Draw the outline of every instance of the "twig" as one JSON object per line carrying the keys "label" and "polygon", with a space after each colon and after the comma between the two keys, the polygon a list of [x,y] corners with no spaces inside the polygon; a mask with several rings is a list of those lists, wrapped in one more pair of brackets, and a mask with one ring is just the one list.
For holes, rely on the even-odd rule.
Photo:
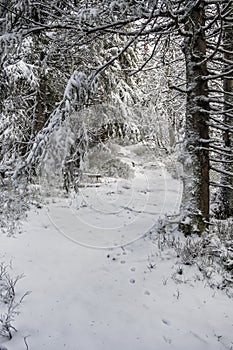
{"label": "twig", "polygon": [[26,336],[24,337],[24,341],[26,348],[26,350],[29,350],[29,345],[28,347],[27,338],[31,335]]}

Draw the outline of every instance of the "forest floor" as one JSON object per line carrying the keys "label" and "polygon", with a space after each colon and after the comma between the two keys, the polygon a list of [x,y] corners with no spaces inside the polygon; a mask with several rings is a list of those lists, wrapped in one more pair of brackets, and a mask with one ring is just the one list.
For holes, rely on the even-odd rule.
{"label": "forest floor", "polygon": [[[15,320],[14,325],[18,330],[10,341],[0,337],[0,349],[17,350],[65,350],[160,350],[171,349],[182,350],[233,349],[233,309],[232,300],[223,291],[211,288],[206,280],[196,266],[180,266],[176,251],[171,247],[163,247],[158,231],[161,219],[165,214],[176,215],[179,211],[182,188],[181,183],[170,175],[161,161],[155,156],[151,158],[134,146],[121,147],[117,146],[114,157],[117,164],[127,164],[131,174],[127,179],[111,176],[95,177],[102,170],[97,167],[98,159],[86,177],[85,185],[81,186],[79,193],[66,197],[50,197],[41,209],[31,209],[23,226],[22,233],[11,237],[1,235],[1,246],[0,259],[11,266],[15,275],[24,273],[25,277],[18,282],[17,291],[18,299],[25,291],[31,291],[20,306],[20,313]],[[109,160],[105,159],[102,168]]]}

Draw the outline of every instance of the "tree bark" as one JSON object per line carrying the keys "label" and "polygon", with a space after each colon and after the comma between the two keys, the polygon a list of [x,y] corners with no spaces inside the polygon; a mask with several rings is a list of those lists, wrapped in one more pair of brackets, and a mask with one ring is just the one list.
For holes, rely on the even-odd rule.
{"label": "tree bark", "polygon": [[204,0],[195,5],[191,10],[185,26],[186,34],[183,47],[186,64],[186,86],[187,90],[186,111],[185,138],[181,159],[183,163],[184,172],[183,183],[182,218],[180,225],[180,229],[186,234],[190,234],[193,232],[201,233],[207,228],[209,219],[209,157],[208,144],[209,134],[208,119],[209,117],[207,112],[209,108],[208,99],[208,85],[207,80],[203,79],[207,74],[207,64],[204,59],[206,55],[206,42],[205,33],[203,28],[205,24],[205,9]]}
{"label": "tree bark", "polygon": [[[230,1],[231,5],[230,12],[228,8],[228,13],[223,22],[223,34],[224,32],[223,42],[224,54],[225,62],[229,62],[224,67],[225,76],[223,80],[224,100],[224,111],[223,116],[224,124],[228,126],[228,128],[223,134],[223,140],[225,148],[225,153],[229,155],[222,157],[224,158],[223,169],[225,173],[221,178],[221,185],[226,186],[220,188],[220,206],[218,210],[218,218],[225,219],[233,216],[233,176],[229,173],[233,174],[233,105],[233,80],[231,71],[233,66],[233,26],[232,22],[233,10],[233,2]],[[225,175],[228,173],[229,175]]]}

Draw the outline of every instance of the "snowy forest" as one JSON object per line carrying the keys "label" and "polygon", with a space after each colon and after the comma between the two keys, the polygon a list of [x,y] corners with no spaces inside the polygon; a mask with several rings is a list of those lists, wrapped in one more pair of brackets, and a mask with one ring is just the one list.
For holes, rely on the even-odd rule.
{"label": "snowy forest", "polygon": [[[93,350],[122,349],[149,350],[162,349],[233,349],[233,316],[232,312],[233,280],[233,0],[219,0],[0,0],[0,192],[1,198],[0,221],[0,350],[43,349]],[[180,316],[180,308],[188,311]]]}

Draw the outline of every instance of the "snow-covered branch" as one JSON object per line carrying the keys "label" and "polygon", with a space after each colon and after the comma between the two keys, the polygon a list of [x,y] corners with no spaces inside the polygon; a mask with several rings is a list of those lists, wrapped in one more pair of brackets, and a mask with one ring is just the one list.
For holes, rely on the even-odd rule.
{"label": "snow-covered branch", "polygon": [[37,135],[32,143],[30,151],[23,157],[21,161],[16,168],[13,175],[13,179],[15,179],[20,175],[26,171],[28,167],[39,162],[40,159],[44,154],[49,137],[56,127],[59,127],[63,122],[71,113],[76,104],[80,110],[87,102],[93,87],[89,83],[89,78],[84,73],[75,71],[70,78],[65,89],[63,99],[58,105],[51,115],[47,123]]}
{"label": "snow-covered branch", "polygon": [[233,177],[233,173],[231,172],[229,172],[223,169],[217,168],[213,166],[209,167],[214,171],[218,173],[223,174],[228,176]]}

